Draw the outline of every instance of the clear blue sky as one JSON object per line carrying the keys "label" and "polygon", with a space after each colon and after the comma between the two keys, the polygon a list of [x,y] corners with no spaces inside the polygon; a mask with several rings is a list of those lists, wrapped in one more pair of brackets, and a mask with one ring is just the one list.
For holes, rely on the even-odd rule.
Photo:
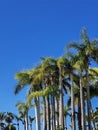
{"label": "clear blue sky", "polygon": [[14,88],[17,82],[14,78],[15,73],[16,73],[22,70],[31,68],[39,62],[40,57],[45,56],[50,56],[57,57],[61,56],[64,52],[64,49],[67,43],[71,41],[79,41],[80,39],[80,33],[83,26],[85,26],[87,29],[88,34],[91,39],[96,38],[98,38],[98,1],[96,0],[47,0],[39,0],[41,1],[35,0],[0,0],[0,111],[9,111],[16,112],[17,110],[15,107],[15,103],[20,100],[21,101],[25,100],[24,97],[25,94],[24,91],[20,92],[20,94],[16,96],[14,94]]}

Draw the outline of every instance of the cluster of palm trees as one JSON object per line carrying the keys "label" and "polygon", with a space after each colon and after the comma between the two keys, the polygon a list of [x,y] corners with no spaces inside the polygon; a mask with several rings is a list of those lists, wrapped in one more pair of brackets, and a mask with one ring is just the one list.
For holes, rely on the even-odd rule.
{"label": "cluster of palm trees", "polygon": [[[17,116],[11,112],[0,112],[0,130],[16,130],[16,126],[18,128],[19,126],[18,120],[19,122],[19,120]],[[18,129],[18,130],[19,130],[20,129]]]}
{"label": "cluster of palm trees", "polygon": [[[34,68],[27,71],[22,71],[16,74],[15,76],[18,80],[18,82],[15,88],[15,94],[16,94],[22,89],[26,86],[29,86],[29,88],[26,95],[26,101],[25,103],[21,102],[16,104],[18,108],[19,114],[22,115],[24,123],[24,130],[29,130],[28,124],[31,124],[30,130],[31,128],[32,130],[32,121],[35,120],[36,124],[36,130],[67,130],[68,128],[69,123],[67,122],[71,122],[70,125],[70,129],[74,130],[78,129],[79,130],[89,130],[98,129],[97,124],[98,126],[98,109],[94,110],[93,110],[91,102],[91,99],[96,96],[98,96],[98,69],[92,66],[93,61],[98,62],[98,41],[96,40],[89,40],[85,29],[83,29],[81,33],[81,43],[77,43],[75,42],[69,43],[66,47],[65,54],[59,58],[51,58],[53,57],[41,58],[40,64],[35,66]],[[29,123],[28,118],[29,120],[29,110],[35,108],[35,116],[31,118],[31,122]],[[68,97],[68,99],[67,104],[65,101],[66,97]],[[69,116],[67,119],[67,115]]]}
{"label": "cluster of palm trees", "polygon": [[[17,115],[11,112],[0,112],[0,130],[20,130],[21,126],[20,128],[20,123],[24,125],[24,130],[26,130],[25,114],[25,112],[27,111],[20,111],[22,110],[23,110],[24,107],[24,110],[25,110],[25,107],[24,103],[20,102],[22,103],[18,103],[15,105],[19,107],[18,108],[19,111],[18,111],[20,115]],[[30,130],[34,130],[32,128],[32,123],[35,119],[35,117],[33,117],[29,116],[28,119],[29,117],[27,124],[30,129]]]}

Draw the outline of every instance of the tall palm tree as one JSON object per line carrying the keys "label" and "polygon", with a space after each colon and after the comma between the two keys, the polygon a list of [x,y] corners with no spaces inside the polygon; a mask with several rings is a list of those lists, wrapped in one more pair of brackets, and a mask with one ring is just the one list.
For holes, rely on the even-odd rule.
{"label": "tall palm tree", "polygon": [[63,82],[62,84],[63,80],[62,74],[64,70],[64,65],[65,61],[64,57],[62,57],[57,60],[57,64],[59,69],[59,92],[60,90],[59,99],[60,97],[59,102],[59,127],[60,125],[63,130],[64,128],[64,108],[63,110],[64,106],[63,93]]}
{"label": "tall palm tree", "polygon": [[[67,48],[68,48],[72,47],[77,49],[78,50],[78,54],[80,62],[83,63],[80,65],[84,66],[84,70],[82,70],[82,73],[85,69],[86,78],[86,82],[87,98],[87,103],[88,119],[88,124],[89,130],[93,129],[92,128],[91,126],[91,122],[90,107],[90,93],[88,79],[88,70],[90,65],[91,59],[93,59],[97,61],[98,61],[98,52],[97,54],[98,46],[97,48],[98,41],[96,40],[90,41],[88,37],[85,29],[83,29],[81,34],[81,38],[82,40],[81,44],[77,44],[76,42],[69,44]],[[84,122],[83,124],[84,120],[82,115],[82,129],[85,130],[85,124]],[[82,96],[82,91],[81,94],[81,105],[83,101],[82,100],[83,96]],[[80,109],[83,110],[82,108]],[[82,107],[84,106],[80,106]],[[81,84],[81,81],[80,82]],[[82,90],[82,87],[81,88]]]}
{"label": "tall palm tree", "polygon": [[[55,104],[55,98],[54,100],[55,94],[55,86],[58,86],[56,85],[57,83],[56,79],[57,77],[57,71],[56,60],[50,57],[47,58],[42,58],[42,65],[44,77],[43,76],[44,80],[44,84],[45,88],[49,88],[47,87],[51,86],[49,87],[53,89],[52,90],[51,94],[47,95],[45,99],[46,101],[46,106],[47,114],[46,118],[47,122],[47,129],[50,130],[51,125],[52,123],[52,129],[56,129],[56,124],[55,126],[56,122],[55,124],[56,121],[55,116],[55,105],[52,104]],[[50,113],[51,111],[51,115],[52,119],[50,124]],[[51,104],[51,109],[50,107]]]}
{"label": "tall palm tree", "polygon": [[[25,86],[30,85],[29,93],[31,93],[31,90],[33,92],[34,91],[40,87],[39,84],[39,82],[37,82],[36,77],[34,79],[34,75],[35,77],[37,72],[36,69],[33,69],[27,72],[21,72],[16,74],[16,78],[19,79],[18,85],[16,86],[15,90],[15,94],[17,94],[20,90],[24,88]],[[35,107],[35,113],[37,114],[36,118],[37,116],[36,121],[36,129],[39,130],[40,130],[40,123],[39,112],[40,114],[39,109],[39,102],[38,104],[39,100],[38,98],[34,98],[36,99],[34,100],[36,105],[35,104],[36,109]]]}
{"label": "tall palm tree", "polygon": [[74,95],[74,83],[73,78],[74,72],[74,68],[73,66],[76,61],[76,57],[72,56],[75,58],[70,57],[70,59],[69,59],[64,56],[63,56],[59,58],[57,62],[57,63],[59,70],[59,83],[60,97],[60,105],[59,103],[60,107],[60,111],[59,114],[60,112],[59,118],[60,124],[58,125],[61,125],[64,130],[64,113],[63,98],[63,81],[67,83],[65,83],[66,88],[68,83],[65,81],[67,75],[68,76],[70,77],[71,92],[71,101],[72,115],[72,129],[74,130],[76,129],[75,126],[76,128],[75,123],[75,110]]}
{"label": "tall palm tree", "polygon": [[[45,122],[44,123],[44,129],[47,130],[45,129],[50,129],[51,126],[53,130],[54,129],[56,128],[56,124],[55,121],[56,123],[55,110],[55,101],[54,97],[57,97],[54,95],[58,95],[56,94],[57,92],[57,88],[58,82],[57,75],[58,77],[57,71],[58,69],[56,65],[56,60],[52,58],[48,57],[50,58],[42,58],[42,62],[41,66],[37,67],[37,72],[34,79],[38,81],[36,82],[38,83],[40,79],[40,81],[42,85],[42,89],[39,93],[39,90],[37,90],[29,96],[30,101],[33,98],[38,98],[39,96],[43,96],[43,100],[44,110],[43,115],[44,113],[44,122],[45,120],[45,118],[47,122]],[[34,83],[37,83],[34,81],[33,85],[34,87]],[[51,116],[51,120],[50,122],[50,118]],[[51,94],[50,92],[51,90]]]}

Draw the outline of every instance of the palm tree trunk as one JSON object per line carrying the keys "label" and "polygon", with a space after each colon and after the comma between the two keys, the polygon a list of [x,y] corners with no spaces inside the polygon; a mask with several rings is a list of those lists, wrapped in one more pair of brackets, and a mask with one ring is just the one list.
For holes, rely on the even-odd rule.
{"label": "palm tree trunk", "polygon": [[53,118],[53,95],[51,95],[51,129],[53,130],[54,129]]}
{"label": "palm tree trunk", "polygon": [[55,96],[55,123],[56,121],[55,125],[56,123],[56,129],[59,125],[59,98],[58,100]]}
{"label": "palm tree trunk", "polygon": [[50,107],[49,94],[46,99],[46,114],[47,126],[47,130],[50,130]]}
{"label": "palm tree trunk", "polygon": [[40,130],[40,106],[39,97],[36,97],[35,100],[35,109],[36,121],[36,130]]}
{"label": "palm tree trunk", "polygon": [[28,125],[28,111],[25,118],[25,124],[26,130],[29,130]]}
{"label": "palm tree trunk", "polygon": [[81,108],[80,95],[80,88],[79,86],[78,99],[78,129],[81,130],[82,130],[81,121]]}
{"label": "palm tree trunk", "polygon": [[82,130],[83,130],[87,129],[85,127],[85,120],[84,107],[84,101],[83,92],[82,79],[82,71],[80,74],[80,95],[81,109],[81,120]]}
{"label": "palm tree trunk", "polygon": [[72,115],[72,130],[76,130],[75,119],[75,106],[74,93],[74,89],[73,78],[73,74],[70,74],[71,84],[71,101]]}
{"label": "palm tree trunk", "polygon": [[87,105],[88,119],[88,129],[91,130],[92,130],[91,121],[91,113],[90,100],[90,90],[88,82],[89,81],[88,76],[88,66],[86,69],[86,83],[87,97]]}
{"label": "palm tree trunk", "polygon": [[64,111],[63,98],[63,93],[62,88],[63,90],[62,85],[62,81],[61,68],[59,68],[59,87],[60,93],[59,106],[59,124],[63,130],[64,128]]}
{"label": "palm tree trunk", "polygon": [[47,130],[47,126],[46,117],[46,101],[44,96],[43,99],[43,130]]}
{"label": "palm tree trunk", "polygon": [[55,130],[56,128],[55,115],[55,102],[54,97],[55,96],[51,95],[51,112],[52,124],[52,129]]}
{"label": "palm tree trunk", "polygon": [[56,125],[55,116],[55,99],[53,94],[53,102],[52,106],[53,110],[53,129],[55,130],[56,129]]}

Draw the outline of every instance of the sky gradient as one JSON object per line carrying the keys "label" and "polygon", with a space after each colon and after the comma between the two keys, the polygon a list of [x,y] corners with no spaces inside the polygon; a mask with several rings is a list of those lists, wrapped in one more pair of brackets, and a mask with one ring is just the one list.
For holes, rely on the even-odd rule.
{"label": "sky gradient", "polygon": [[14,94],[14,89],[17,82],[14,78],[15,74],[16,73],[22,70],[27,70],[34,67],[34,66],[40,62],[40,57],[45,57],[49,56],[58,57],[64,54],[64,49],[66,45],[67,44],[72,41],[80,41],[80,34],[82,27],[86,27],[88,34],[90,39],[94,39],[97,38],[98,40],[98,1],[96,0],[47,0],[41,1],[35,0],[37,1],[31,0],[1,0],[0,3],[0,111],[8,111],[17,112],[15,105],[17,101],[25,101],[25,95],[26,89],[22,90],[16,97]]}

